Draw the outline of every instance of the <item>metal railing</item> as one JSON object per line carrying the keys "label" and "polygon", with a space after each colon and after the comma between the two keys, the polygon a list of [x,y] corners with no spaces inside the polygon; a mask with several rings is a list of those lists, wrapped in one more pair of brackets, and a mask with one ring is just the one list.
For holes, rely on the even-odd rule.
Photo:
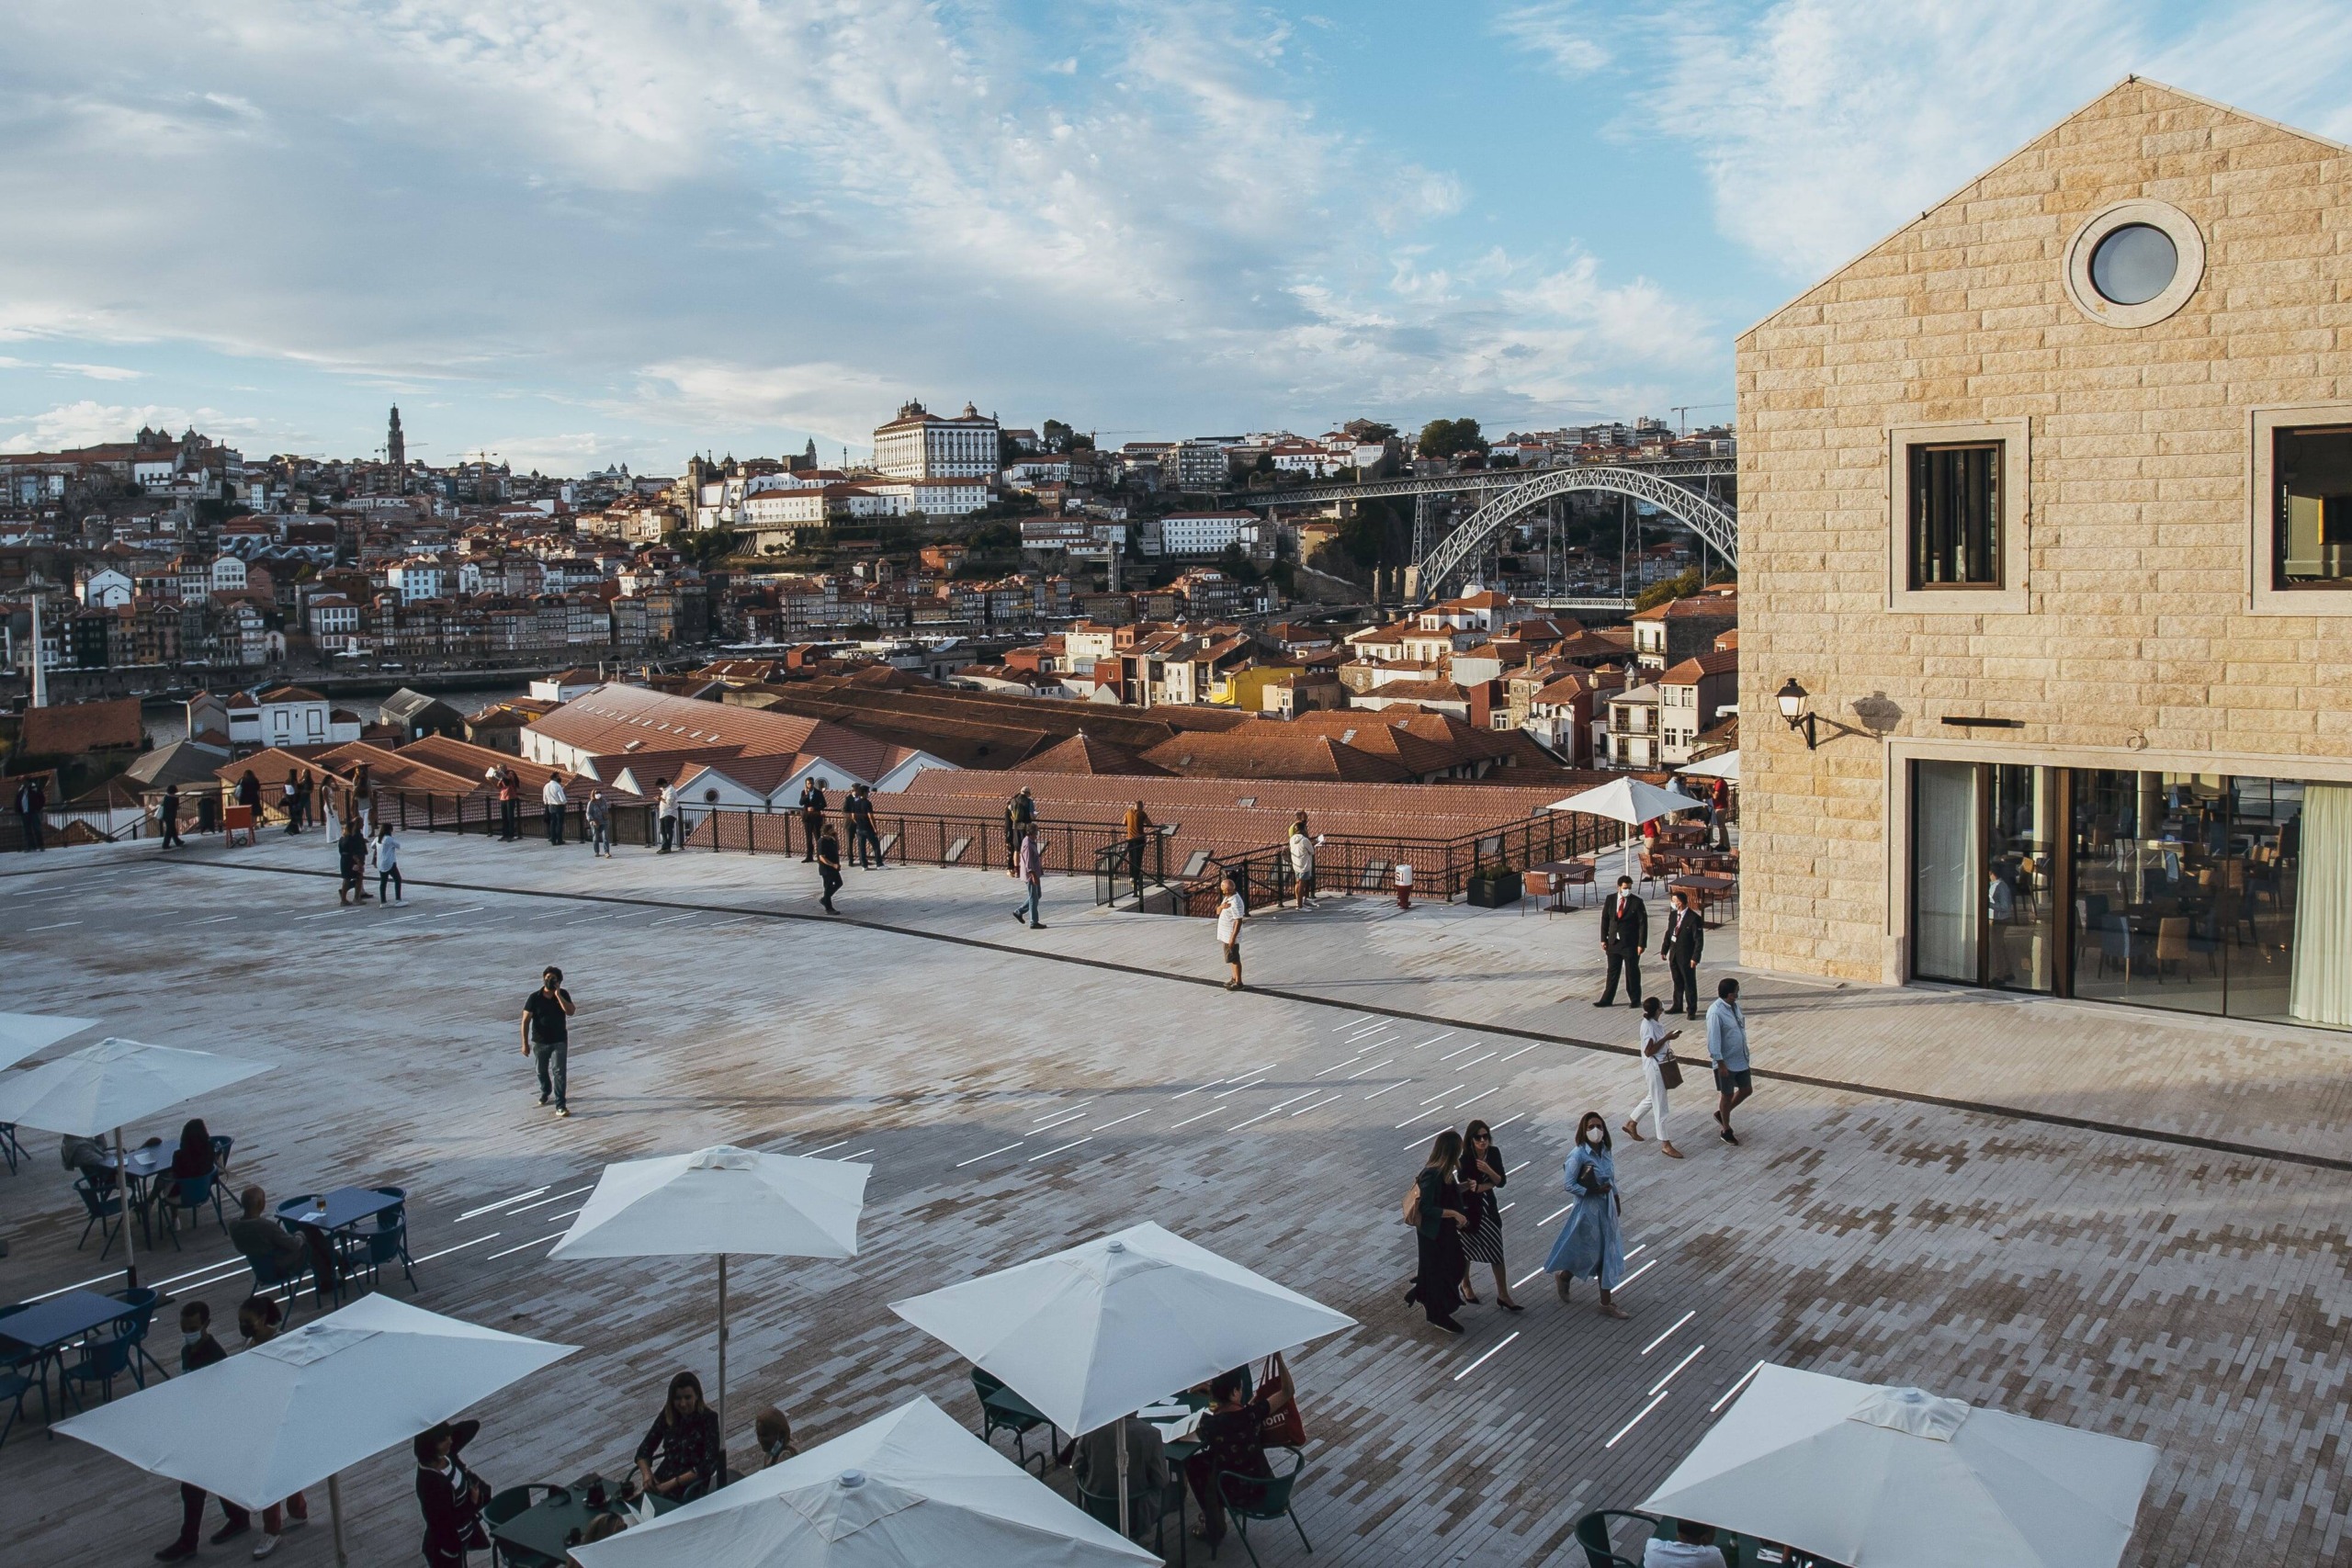
{"label": "metal railing", "polygon": [[[876,811],[871,818],[884,863],[977,867],[1010,870],[1012,862],[1002,818]],[[811,840],[802,814],[795,809],[768,810],[705,806],[688,808],[687,848],[719,852],[811,856]],[[1092,872],[1107,849],[1116,847],[1124,855],[1125,839],[1119,829],[1107,825],[1041,821],[1035,823],[1043,868],[1049,873],[1083,875]],[[853,863],[860,857],[848,821],[837,807],[824,816],[838,839],[843,862]]]}
{"label": "metal railing", "polygon": [[[1532,866],[1602,851],[1623,841],[1622,827],[1581,814],[1546,813],[1521,821],[1451,837],[1369,836],[1327,831],[1316,850],[1314,873],[1318,895],[1387,892],[1398,863],[1411,865],[1415,896],[1450,901],[1465,894],[1474,875],[1519,874]],[[1203,915],[1214,912],[1219,877],[1235,874],[1251,908],[1288,900],[1295,889],[1287,844],[1274,844],[1218,854],[1178,888],[1177,911]]]}
{"label": "metal railing", "polygon": [[1096,906],[1113,905],[1123,890],[1131,892],[1139,899],[1145,889],[1167,886],[1167,854],[1170,834],[1156,829],[1137,844],[1122,836],[1097,852],[1094,868]]}

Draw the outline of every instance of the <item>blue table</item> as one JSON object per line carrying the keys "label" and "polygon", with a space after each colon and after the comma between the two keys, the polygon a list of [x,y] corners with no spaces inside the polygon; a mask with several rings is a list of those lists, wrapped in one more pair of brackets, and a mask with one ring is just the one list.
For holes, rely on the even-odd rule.
{"label": "blue table", "polygon": [[109,1171],[119,1171],[128,1178],[130,1205],[137,1211],[141,1224],[142,1238],[152,1245],[151,1213],[156,1180],[169,1179],[172,1164],[177,1150],[175,1145],[155,1142],[130,1149],[125,1156],[119,1157],[110,1149],[100,1163]]}
{"label": "blue table", "polygon": [[293,1200],[278,1206],[277,1217],[282,1225],[292,1231],[314,1233],[323,1243],[326,1255],[335,1261],[332,1279],[326,1282],[334,1290],[338,1303],[343,1299],[344,1269],[340,1247],[336,1245],[337,1235],[376,1215],[401,1206],[405,1200],[368,1188],[347,1186],[322,1194],[317,1206],[305,1200]]}
{"label": "blue table", "polygon": [[0,1316],[0,1346],[34,1355],[36,1374],[41,1383],[44,1420],[53,1420],[46,1373],[49,1361],[60,1359],[62,1348],[92,1331],[136,1313],[141,1309],[110,1296],[78,1288]]}

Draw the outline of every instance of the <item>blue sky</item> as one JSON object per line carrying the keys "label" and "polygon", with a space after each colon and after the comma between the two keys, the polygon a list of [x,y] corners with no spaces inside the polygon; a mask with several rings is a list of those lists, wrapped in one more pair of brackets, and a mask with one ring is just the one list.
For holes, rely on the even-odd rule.
{"label": "blue sky", "polygon": [[1784,0],[1780,4],[1362,4],[1317,8],[1138,0],[107,0],[0,9],[0,450],[119,438],[144,421],[198,424],[249,451],[362,455],[381,443],[384,405],[399,400],[417,456],[494,451],[522,468],[674,472],[686,452],[854,446],[905,395],[1129,437],[1469,413],[1497,430],[1725,401],[1732,334],[2127,73],[2139,72],[2324,134],[2352,137],[2352,6],[2297,0],[2158,6],[2115,0]]}

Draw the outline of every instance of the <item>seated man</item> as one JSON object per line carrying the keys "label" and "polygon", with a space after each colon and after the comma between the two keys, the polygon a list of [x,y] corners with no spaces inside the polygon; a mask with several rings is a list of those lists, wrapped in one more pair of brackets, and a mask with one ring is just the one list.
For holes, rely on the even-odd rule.
{"label": "seated man", "polygon": [[[232,1245],[274,1279],[286,1279],[297,1271],[306,1250],[306,1236],[295,1235],[266,1213],[266,1195],[260,1186],[248,1186],[240,1195],[242,1215],[227,1226]],[[307,1249],[317,1278],[316,1290],[322,1291],[334,1276],[333,1255],[324,1235],[307,1232]]]}
{"label": "seated man", "polygon": [[[1127,1489],[1133,1497],[1154,1500],[1164,1494],[1170,1477],[1164,1442],[1158,1428],[1146,1420],[1131,1417],[1125,1422],[1128,1460]],[[1079,1487],[1098,1497],[1118,1499],[1118,1422],[1080,1436],[1076,1441],[1073,1470]],[[1148,1501],[1145,1513],[1130,1512],[1130,1528],[1139,1529],[1152,1522],[1159,1509]]]}
{"label": "seated man", "polygon": [[103,1192],[114,1184],[115,1174],[107,1163],[109,1156],[107,1146],[100,1141],[85,1136],[68,1134],[62,1139],[61,1159],[64,1168],[88,1179],[94,1189]]}
{"label": "seated man", "polygon": [[1264,1456],[1261,1434],[1263,1421],[1274,1411],[1291,1404],[1286,1390],[1244,1403],[1242,1393],[1246,1373],[1238,1369],[1219,1375],[1209,1386],[1213,1407],[1203,1416],[1196,1433],[1203,1449],[1186,1462],[1187,1476],[1204,1514],[1204,1536],[1215,1549],[1227,1532],[1227,1519],[1219,1477],[1226,1472],[1272,1479],[1272,1472]]}
{"label": "seated man", "polygon": [[1726,1568],[1723,1550],[1714,1544],[1717,1530],[1712,1526],[1689,1520],[1677,1520],[1674,1540],[1655,1536],[1645,1544],[1642,1568]]}

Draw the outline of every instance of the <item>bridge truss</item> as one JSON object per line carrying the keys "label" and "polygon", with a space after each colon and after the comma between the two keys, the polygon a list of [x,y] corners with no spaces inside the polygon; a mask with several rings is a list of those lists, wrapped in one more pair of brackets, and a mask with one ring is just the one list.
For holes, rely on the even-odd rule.
{"label": "bridge truss", "polygon": [[[1583,465],[1541,471],[1481,504],[1472,514],[1428,550],[1419,562],[1419,583],[1424,598],[1438,598],[1469,569],[1524,513],[1547,501],[1578,491],[1611,492],[1652,504],[1687,525],[1732,568],[1737,565],[1737,528],[1735,514],[1722,504],[1677,480],[1728,474],[1731,466],[1723,462],[1636,468],[1630,465]],[[1656,467],[1686,468],[1711,471],[1667,478],[1656,471]]]}

